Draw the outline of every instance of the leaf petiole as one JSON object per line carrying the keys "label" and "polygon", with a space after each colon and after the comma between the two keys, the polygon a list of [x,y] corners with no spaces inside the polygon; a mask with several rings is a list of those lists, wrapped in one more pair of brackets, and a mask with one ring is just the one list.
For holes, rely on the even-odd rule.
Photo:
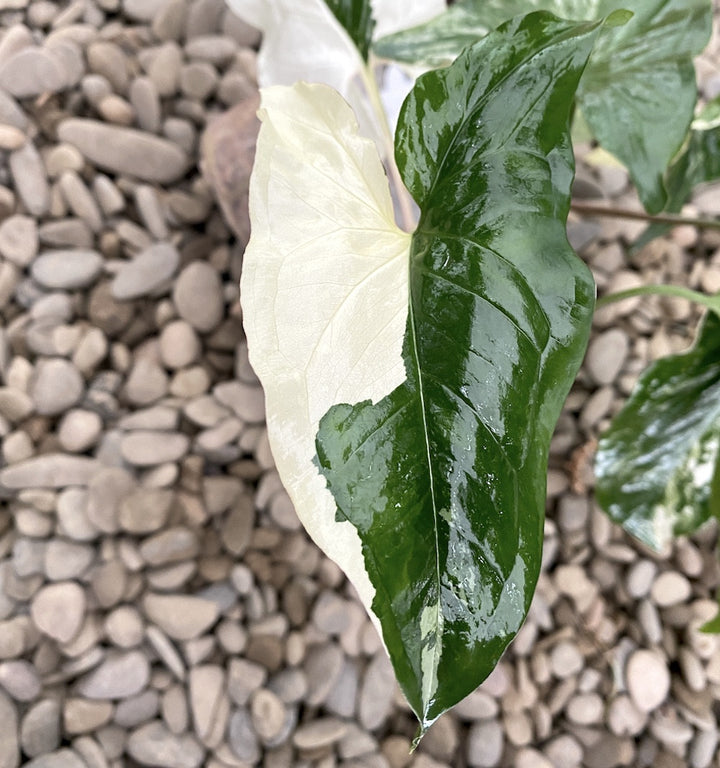
{"label": "leaf petiole", "polygon": [[641,211],[637,211],[573,202],[570,209],[583,216],[594,216],[638,220],[674,226],[688,225],[708,229],[720,229],[720,219],[704,219],[689,217],[666,213],[654,215]]}
{"label": "leaf petiole", "polygon": [[686,299],[701,305],[720,315],[720,295],[710,296],[682,286],[663,285],[644,285],[607,295],[597,300],[596,305],[598,309],[611,304],[631,297],[647,295],[663,295]]}
{"label": "leaf petiole", "polygon": [[413,205],[409,194],[402,180],[395,160],[394,147],[394,139],[380,95],[375,74],[376,60],[371,52],[366,64],[361,68],[362,81],[383,136],[385,147],[385,163],[394,197],[398,202],[400,218],[399,225],[405,231],[410,233],[414,231],[416,224],[416,218],[413,211]]}

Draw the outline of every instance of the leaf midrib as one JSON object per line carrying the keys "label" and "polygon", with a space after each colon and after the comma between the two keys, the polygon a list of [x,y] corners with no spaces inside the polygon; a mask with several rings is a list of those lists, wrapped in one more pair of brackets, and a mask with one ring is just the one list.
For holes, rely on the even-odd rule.
{"label": "leaf midrib", "polygon": [[[433,528],[435,543],[437,595],[437,606],[435,620],[435,642],[433,651],[432,674],[435,675],[439,666],[439,656],[442,650],[442,645],[440,641],[442,636],[442,627],[440,614],[441,600],[441,583],[439,537],[439,517],[435,492],[435,481],[429,437],[428,418],[425,401],[423,379],[418,350],[416,325],[412,294],[411,289],[408,296],[409,328],[412,338],[412,353],[415,364],[418,394],[420,402],[420,406],[430,489],[430,496],[433,514]],[[425,699],[424,690],[424,673],[421,664],[420,671],[420,696],[423,709],[423,728],[431,701]],[[411,247],[411,260],[413,252]],[[421,648],[423,640],[421,636]]]}

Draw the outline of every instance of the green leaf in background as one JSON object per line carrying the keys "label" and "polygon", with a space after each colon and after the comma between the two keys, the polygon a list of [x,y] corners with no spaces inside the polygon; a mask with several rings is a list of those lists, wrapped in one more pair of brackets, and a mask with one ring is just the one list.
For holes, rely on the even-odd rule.
{"label": "green leaf in background", "polygon": [[370,0],[324,0],[341,25],[346,31],[358,49],[364,61],[367,61],[375,23],[373,18]]}
{"label": "green leaf in background", "polygon": [[599,502],[612,519],[649,547],[662,552],[674,536],[693,532],[713,514],[711,490],[720,446],[720,318],[713,312],[708,312],[695,344],[687,353],[662,358],[646,370],[627,403],[600,440],[595,463],[596,493]]}
{"label": "green leaf in background", "polygon": [[376,592],[372,604],[398,679],[424,730],[443,712],[467,695],[489,674],[525,618],[540,569],[548,448],[553,429],[586,347],[594,300],[593,277],[567,244],[565,229],[574,164],[569,137],[569,114],[577,84],[599,30],[599,23],[574,24],[541,13],[514,20],[464,52],[451,67],[421,76],[402,108],[396,139],[396,156],[403,180],[422,211],[410,250],[409,302],[403,352],[407,380],[383,398],[333,406],[321,420],[317,440],[318,463],[338,506],[337,520],[350,521],[359,533],[368,574]]}
{"label": "green leaf in background", "polygon": [[423,24],[381,38],[374,43],[373,50],[378,57],[413,65],[418,64],[429,67],[447,66],[456,58],[463,49],[481,39],[493,28],[506,19],[512,17],[513,13],[503,14],[496,25],[479,12],[481,7],[477,2],[458,2],[451,6],[443,13]]}
{"label": "green leaf in background", "polygon": [[532,10],[548,10],[564,18],[599,19],[618,9],[628,8],[634,15],[624,26],[604,30],[581,82],[577,99],[586,119],[599,142],[628,168],[645,207],[653,214],[663,210],[667,198],[663,183],[665,171],[685,139],[696,102],[695,74],[692,58],[701,52],[709,39],[712,17],[710,0],[515,0],[466,0],[451,7],[447,13],[421,26],[380,40],[375,45],[379,55],[408,62],[436,65],[450,61],[472,40],[472,35],[493,28],[505,18]]}
{"label": "green leaf in background", "polygon": [[[616,156],[628,169],[645,208],[652,214],[663,210],[667,200],[663,179],[666,169],[684,141],[692,119],[697,97],[693,57],[702,51],[709,39],[712,21],[711,1],[707,0],[645,0],[629,4],[635,16],[624,26],[604,31],[579,89],[578,100],[585,118],[602,146]],[[601,14],[618,5],[617,0],[601,0],[598,7]]]}
{"label": "green leaf in background", "polygon": [[[669,168],[666,177],[666,184],[668,198],[664,211],[670,213],[679,213],[697,185],[714,181],[720,179],[720,97],[707,104],[693,122],[690,132],[682,149]],[[654,223],[649,226],[632,246],[636,251],[653,239],[667,233],[671,228],[668,224]]]}

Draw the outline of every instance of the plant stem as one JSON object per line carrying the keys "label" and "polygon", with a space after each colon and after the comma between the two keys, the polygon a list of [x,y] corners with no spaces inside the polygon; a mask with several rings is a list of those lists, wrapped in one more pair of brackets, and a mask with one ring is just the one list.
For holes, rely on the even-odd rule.
{"label": "plant stem", "polygon": [[660,285],[646,285],[610,294],[598,299],[595,305],[598,309],[618,301],[637,296],[650,295],[662,295],[683,298],[702,305],[720,315],[720,296],[716,295],[710,296],[682,286],[666,285]]}
{"label": "plant stem", "polygon": [[645,221],[651,223],[659,223],[674,226],[688,225],[700,228],[720,229],[720,220],[712,219],[701,219],[671,214],[660,214],[654,215],[639,211],[634,211],[581,203],[571,203],[571,209],[577,213],[588,216],[596,216],[620,218]]}
{"label": "plant stem", "polygon": [[375,64],[371,56],[366,66],[362,68],[362,77],[365,88],[383,134],[383,140],[385,147],[386,165],[392,186],[396,193],[399,206],[401,219],[400,223],[403,229],[408,232],[414,231],[416,222],[410,197],[400,175],[394,156],[394,140],[380,94],[375,75]]}

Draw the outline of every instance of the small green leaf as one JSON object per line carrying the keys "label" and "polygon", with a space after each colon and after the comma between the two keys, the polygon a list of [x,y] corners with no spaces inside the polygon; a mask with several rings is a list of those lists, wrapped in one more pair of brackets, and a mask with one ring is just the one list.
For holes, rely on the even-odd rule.
{"label": "small green leaf", "polygon": [[372,8],[369,0],[324,0],[341,25],[346,31],[359,51],[364,61],[367,61],[375,23],[372,14]]}
{"label": "small green leaf", "polygon": [[406,380],[383,398],[333,406],[321,421],[317,439],[318,462],[338,505],[337,519],[357,528],[375,595],[372,605],[399,681],[424,730],[443,712],[475,688],[491,671],[527,613],[540,568],[548,449],[552,431],[587,344],[594,297],[593,278],[569,246],[564,232],[574,167],[569,137],[569,113],[577,84],[599,30],[598,23],[574,24],[541,12],[514,20],[463,53],[452,66],[420,77],[401,110],[395,153],[403,179],[422,212],[409,255],[409,301],[403,352]]}
{"label": "small green leaf", "polygon": [[693,532],[709,518],[712,512],[710,502],[720,443],[720,319],[716,313],[708,312],[695,344],[688,352],[659,360],[646,370],[627,403],[600,440],[595,463],[597,499],[612,519],[649,547],[661,552],[674,536]]}

